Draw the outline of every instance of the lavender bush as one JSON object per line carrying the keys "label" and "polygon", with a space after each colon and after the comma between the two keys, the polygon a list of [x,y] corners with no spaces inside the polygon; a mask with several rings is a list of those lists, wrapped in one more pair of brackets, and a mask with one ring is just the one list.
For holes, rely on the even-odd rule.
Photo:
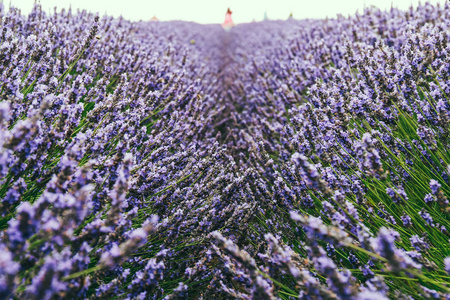
{"label": "lavender bush", "polygon": [[381,11],[373,7],[353,16],[322,20],[268,21],[238,25],[227,33],[219,26],[180,22],[135,22],[79,11],[64,10],[46,14],[38,4],[27,17],[12,7],[7,13],[1,5],[0,58],[0,299],[261,299],[450,299],[449,177],[450,173],[450,59],[449,52],[450,8],[425,4],[416,9]]}

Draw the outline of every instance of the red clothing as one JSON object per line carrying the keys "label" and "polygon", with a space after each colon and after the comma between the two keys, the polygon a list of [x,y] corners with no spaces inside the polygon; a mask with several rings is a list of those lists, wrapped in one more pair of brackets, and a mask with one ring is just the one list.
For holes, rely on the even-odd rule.
{"label": "red clothing", "polygon": [[231,17],[231,13],[229,14],[227,13],[225,17],[224,25],[225,24],[232,24],[233,22]]}
{"label": "red clothing", "polygon": [[227,30],[234,26],[234,24],[231,16],[232,12],[229,8],[225,16],[225,20],[223,24],[222,25],[223,28]]}

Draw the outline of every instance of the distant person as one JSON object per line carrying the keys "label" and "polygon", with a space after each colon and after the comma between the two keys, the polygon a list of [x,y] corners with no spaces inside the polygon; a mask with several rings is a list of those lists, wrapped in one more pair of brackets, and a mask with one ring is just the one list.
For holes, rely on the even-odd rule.
{"label": "distant person", "polygon": [[222,26],[226,31],[229,31],[232,27],[236,26],[235,25],[232,20],[231,13],[232,15],[232,12],[229,7],[228,9],[225,16],[225,20]]}

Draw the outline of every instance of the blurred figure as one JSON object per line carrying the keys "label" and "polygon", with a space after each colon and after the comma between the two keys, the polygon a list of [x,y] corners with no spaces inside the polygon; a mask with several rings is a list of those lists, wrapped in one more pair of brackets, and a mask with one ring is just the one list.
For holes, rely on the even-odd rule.
{"label": "blurred figure", "polygon": [[231,16],[232,12],[229,7],[228,9],[225,16],[225,20],[222,26],[226,31],[232,30],[230,29],[236,25],[233,22]]}

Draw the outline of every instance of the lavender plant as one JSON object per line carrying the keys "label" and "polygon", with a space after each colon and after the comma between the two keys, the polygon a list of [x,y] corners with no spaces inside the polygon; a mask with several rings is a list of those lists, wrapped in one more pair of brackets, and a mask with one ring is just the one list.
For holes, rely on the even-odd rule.
{"label": "lavender plant", "polygon": [[0,10],[0,299],[248,299],[445,299],[450,296],[449,175],[449,34],[450,7],[426,3],[415,9],[381,11],[373,7],[353,16],[322,20],[268,21],[238,25],[227,33],[219,26],[180,22],[135,22],[69,9],[46,14],[37,3],[27,17],[14,8]]}

